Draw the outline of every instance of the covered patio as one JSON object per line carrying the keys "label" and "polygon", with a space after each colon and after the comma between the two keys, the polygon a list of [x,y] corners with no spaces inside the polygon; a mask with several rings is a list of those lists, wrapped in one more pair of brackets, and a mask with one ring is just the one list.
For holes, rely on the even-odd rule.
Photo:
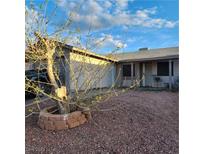
{"label": "covered patio", "polygon": [[168,88],[170,89],[179,87],[178,86],[179,78],[179,58],[178,51],[177,53],[178,48],[171,48],[167,49],[159,49],[155,51],[145,50],[145,49],[141,51],[134,53],[127,53],[116,55],[119,61],[116,67],[116,74],[118,77],[118,85],[124,87],[128,87],[134,84],[136,80],[140,82],[139,86],[142,87]]}

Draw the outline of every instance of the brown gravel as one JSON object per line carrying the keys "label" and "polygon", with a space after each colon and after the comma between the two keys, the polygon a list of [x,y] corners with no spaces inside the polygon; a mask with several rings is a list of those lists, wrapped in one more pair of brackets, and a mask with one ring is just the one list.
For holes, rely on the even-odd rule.
{"label": "brown gravel", "polygon": [[79,127],[69,130],[55,132],[42,130],[37,126],[37,116],[33,116],[26,119],[26,139],[25,137],[26,145],[26,154],[36,154],[40,153],[51,154],[75,154],[80,153],[85,154],[94,153],[103,153],[118,154],[116,153],[129,154],[177,154],[179,150],[178,129],[178,93],[168,92],[155,92],[131,91],[116,97],[112,97],[107,101],[100,104],[99,108],[103,109],[114,108],[114,110],[109,111],[93,112],[93,120]]}

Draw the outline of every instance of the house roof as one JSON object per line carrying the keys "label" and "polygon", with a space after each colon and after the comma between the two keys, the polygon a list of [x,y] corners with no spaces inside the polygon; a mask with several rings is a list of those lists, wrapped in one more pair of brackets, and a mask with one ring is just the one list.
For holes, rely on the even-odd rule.
{"label": "house roof", "polygon": [[[69,45],[66,44],[58,41],[52,40],[50,38],[50,41],[54,41],[57,45],[57,46],[66,48],[67,49],[71,52],[86,56],[98,59],[107,61],[112,62],[117,62],[117,60],[111,57],[109,57],[97,54],[88,50],[83,49]],[[41,45],[38,41],[37,43],[33,44],[32,46],[35,48]],[[29,47],[27,50],[26,48],[26,52],[29,53]]]}
{"label": "house roof", "polygon": [[66,48],[70,49],[70,51],[76,53],[87,56],[94,58],[103,60],[111,62],[116,62],[119,60],[114,59],[114,58],[101,55],[95,53],[88,50],[83,49],[76,47],[68,45],[65,45]]}
{"label": "house roof", "polygon": [[120,62],[138,61],[146,61],[151,60],[168,59],[179,58],[179,47],[171,47],[167,48],[162,48],[156,49],[142,50],[134,52],[129,52],[114,54],[112,57],[116,59]]}
{"label": "house roof", "polygon": [[[69,45],[66,44],[58,41],[52,40],[58,44],[58,46],[64,47],[70,51],[71,52],[86,56],[94,58],[111,62],[121,62],[140,61],[147,61],[151,60],[168,59],[179,58],[179,47],[160,48],[156,49],[152,49],[146,50],[146,49],[133,52],[127,52],[114,54],[110,56],[105,56],[97,54],[88,50],[83,49]],[[37,44],[38,46],[38,43],[37,43],[33,45],[35,46]]]}

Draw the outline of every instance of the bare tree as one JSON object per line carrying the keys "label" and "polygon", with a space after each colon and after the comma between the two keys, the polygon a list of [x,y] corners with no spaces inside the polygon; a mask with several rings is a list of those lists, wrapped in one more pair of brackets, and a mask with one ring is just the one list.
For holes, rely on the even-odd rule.
{"label": "bare tree", "polygon": [[[106,75],[113,69],[113,63],[109,61],[113,58],[109,58],[102,60],[98,60],[87,55],[91,54],[97,56],[87,50],[93,50],[97,48],[99,43],[103,43],[104,39],[100,42],[94,43],[95,38],[91,38],[91,28],[87,35],[87,41],[83,44],[80,36],[82,35],[78,28],[77,30],[70,27],[72,24],[72,20],[75,16],[71,13],[64,21],[66,21],[54,26],[52,32],[49,32],[49,26],[51,26],[56,13],[56,6],[48,16],[47,9],[48,1],[45,0],[40,6],[39,8],[35,8],[31,2],[31,7],[26,9],[26,45],[26,52],[25,57],[26,61],[31,63],[40,69],[39,70],[46,69],[49,80],[43,82],[39,80],[33,81],[26,77],[26,91],[34,93],[41,99],[40,95],[44,95],[56,102],[60,114],[65,114],[71,112],[73,107],[88,109],[103,99],[105,99],[117,94],[115,91],[115,81],[105,91],[101,83]],[[72,40],[78,47],[69,51],[70,55],[68,56],[65,50],[66,43]],[[70,89],[66,85],[67,79],[62,78],[62,71],[67,72],[69,72],[70,79]],[[48,87],[53,90],[50,92],[46,92],[44,88],[41,87],[42,84],[50,86]],[[109,56],[109,57],[120,48],[115,46]],[[137,80],[130,88],[134,87],[140,83]],[[76,50],[81,53],[79,54],[70,51],[72,50]],[[103,91],[103,96],[96,92],[97,91]],[[72,36],[78,36],[77,40],[72,39]],[[117,74],[115,80],[117,80],[120,74]],[[58,67],[60,63],[62,67]],[[64,70],[69,69],[69,71]]]}

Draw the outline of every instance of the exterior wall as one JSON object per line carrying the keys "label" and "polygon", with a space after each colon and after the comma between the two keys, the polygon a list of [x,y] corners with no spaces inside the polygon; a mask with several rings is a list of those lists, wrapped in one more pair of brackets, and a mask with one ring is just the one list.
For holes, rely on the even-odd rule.
{"label": "exterior wall", "polygon": [[[159,61],[148,61],[148,62],[133,62],[135,65],[135,74],[133,78],[128,78],[122,77],[122,72],[121,75],[120,81],[119,83],[118,81],[118,86],[120,82],[121,84],[122,87],[126,87],[131,86],[132,82],[132,80],[138,79],[138,81],[141,80],[140,75],[142,73],[140,69],[140,63],[141,63],[141,66],[144,63],[145,65],[145,71],[144,86],[147,87],[168,87],[169,83],[169,76],[157,76],[157,62]],[[173,64],[174,70],[173,75],[171,78],[172,85],[174,85],[178,83],[179,77],[179,60],[177,59],[178,60],[173,60]],[[122,71],[122,67],[123,63],[122,64],[118,64],[117,67],[118,73],[120,69],[120,67]],[[154,79],[154,77],[160,77],[161,81],[160,82],[156,82]],[[164,60],[167,61],[169,60]]]}
{"label": "exterior wall", "polygon": [[115,76],[116,84],[119,88],[121,86],[122,78],[122,65],[118,63],[118,64],[115,65],[116,69],[116,70],[115,73],[116,71]]}
{"label": "exterior wall", "polygon": [[174,62],[174,76],[179,76],[179,62],[180,61],[176,60]]}
{"label": "exterior wall", "polygon": [[106,61],[93,58],[81,55],[75,54],[76,53],[71,53],[70,56],[70,80],[71,82],[70,87],[73,92],[75,89],[79,90],[83,90],[95,88],[100,88],[111,87],[114,81],[115,69],[114,64],[110,62],[106,62]]}
{"label": "exterior wall", "polygon": [[[117,78],[116,76],[117,80],[116,85],[120,87],[131,87],[129,86],[133,85],[134,81],[136,80],[140,80],[140,67],[139,62],[134,62],[132,63],[125,63],[116,64],[116,74]],[[134,77],[123,77],[122,72],[122,70],[123,64],[131,64],[135,65],[134,69],[136,70],[132,72],[133,76]]]}
{"label": "exterior wall", "polygon": [[[56,80],[59,85],[65,85],[72,91],[76,90],[74,89],[82,90],[94,88],[100,88],[111,87],[115,80],[115,73],[116,75],[115,68],[114,63],[113,63],[95,58],[70,52],[66,49],[62,49],[66,51],[64,55],[65,55],[65,58],[56,58],[54,61],[54,69],[57,73],[60,80]],[[25,70],[31,69],[46,69],[47,64],[46,61],[42,61],[39,63],[40,62],[30,65],[27,62],[25,65]]]}
{"label": "exterior wall", "polygon": [[134,75],[136,79],[140,80],[140,63],[138,62],[134,62],[135,66],[135,75]]}
{"label": "exterior wall", "polygon": [[[118,86],[123,87],[128,87],[132,85],[132,77],[123,77],[123,65],[126,64],[132,64],[130,63],[122,63],[124,64],[120,64],[120,70],[121,70],[120,74],[121,76],[120,81],[120,85]],[[131,70],[133,67],[134,66],[131,66]],[[132,71],[131,74],[133,73]]]}
{"label": "exterior wall", "polygon": [[152,62],[147,62],[149,63],[145,63],[145,86],[151,87],[153,82],[153,79],[152,72],[153,74],[152,70],[152,66],[153,66]]}
{"label": "exterior wall", "polygon": [[175,60],[174,63],[173,67],[174,65],[174,76],[172,81],[173,85],[177,87],[178,89],[179,85],[179,60]]}
{"label": "exterior wall", "polygon": [[[155,62],[152,62],[152,76],[155,76],[160,77],[161,81],[162,82],[157,83],[153,80],[149,82],[150,83],[145,86],[149,86],[151,85],[153,87],[164,87],[168,86],[169,80],[169,76],[157,76],[157,61],[153,61]],[[178,80],[179,76],[179,60],[173,60],[173,65],[174,69],[173,67],[174,70],[172,78],[172,84],[175,84],[176,80]]]}

